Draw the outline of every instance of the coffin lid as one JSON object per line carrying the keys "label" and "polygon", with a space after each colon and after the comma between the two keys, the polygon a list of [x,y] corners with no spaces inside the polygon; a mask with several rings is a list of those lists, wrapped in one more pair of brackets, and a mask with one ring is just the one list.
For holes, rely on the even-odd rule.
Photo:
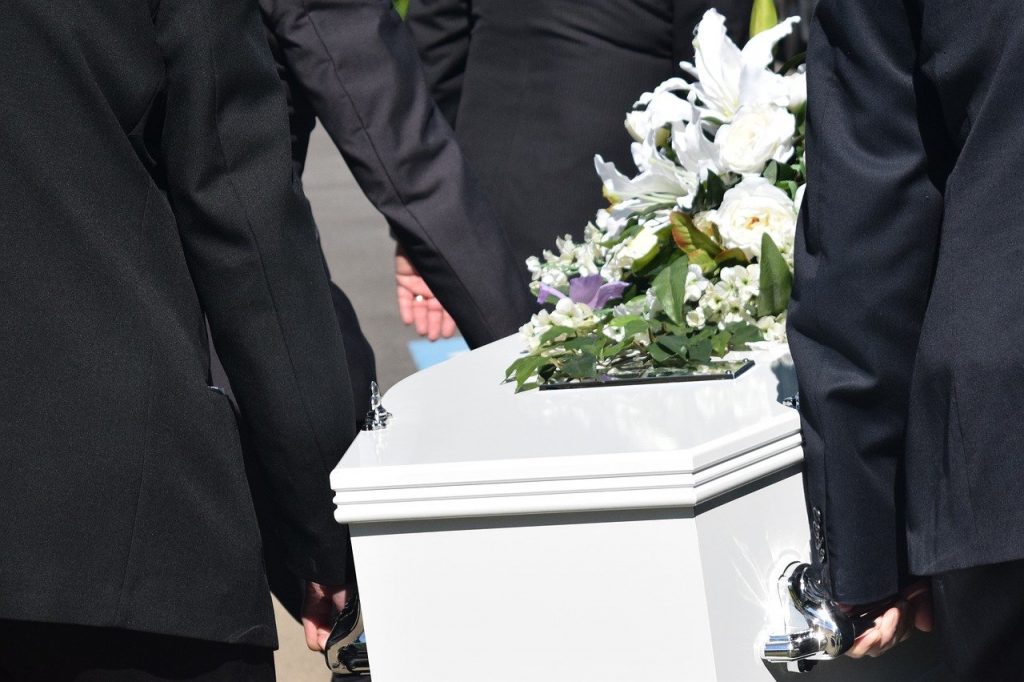
{"label": "coffin lid", "polygon": [[755,367],[733,380],[514,393],[514,386],[501,382],[505,369],[522,349],[517,337],[509,337],[408,377],[385,394],[384,406],[395,415],[386,430],[361,433],[331,476],[339,522],[345,523],[678,506],[691,506],[797,464],[801,458],[798,414],[780,401],[796,392],[792,365],[785,346],[743,355],[755,359]]}

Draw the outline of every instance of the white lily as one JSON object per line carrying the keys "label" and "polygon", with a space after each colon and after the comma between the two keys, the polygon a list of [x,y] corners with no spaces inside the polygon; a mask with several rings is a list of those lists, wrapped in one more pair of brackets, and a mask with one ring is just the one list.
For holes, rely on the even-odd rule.
{"label": "white lily", "polygon": [[648,169],[641,173],[635,179],[630,179],[617,170],[614,163],[605,161],[600,155],[595,155],[595,168],[602,181],[604,194],[612,205],[628,201],[634,211],[642,211],[661,204],[675,204],[679,197],[695,196],[698,186],[697,175],[656,154],[648,163]]}
{"label": "white lily", "polygon": [[[634,105],[633,110],[627,114],[625,126],[635,141],[642,142],[647,139],[651,132],[672,124],[688,121],[692,109],[684,96],[690,85],[682,78],[670,78],[658,86],[654,91],[644,93]],[[680,92],[685,93],[682,97],[675,93]]]}
{"label": "white lily", "polygon": [[694,42],[695,56],[694,63],[683,62],[681,68],[698,80],[687,87],[690,101],[696,105],[704,118],[723,123],[729,122],[741,106],[770,104],[787,108],[790,104],[790,85],[783,76],[774,73],[768,68],[773,60],[772,50],[777,43],[791,33],[799,17],[790,17],[775,26],[752,37],[741,51],[727,35],[724,17],[712,8],[701,19]]}
{"label": "white lily", "polygon": [[[691,105],[693,110],[690,118],[691,122],[683,126],[674,127],[672,134],[672,147],[677,159],[678,164],[687,171],[693,174],[702,182],[707,179],[709,171],[721,175],[720,151],[718,145],[705,134],[705,126],[702,120],[700,111]],[[691,207],[691,202],[686,202],[682,207],[687,208]]]}

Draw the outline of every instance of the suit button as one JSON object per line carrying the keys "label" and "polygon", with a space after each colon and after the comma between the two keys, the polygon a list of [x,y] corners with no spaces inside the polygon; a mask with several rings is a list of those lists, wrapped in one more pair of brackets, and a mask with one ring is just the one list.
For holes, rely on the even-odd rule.
{"label": "suit button", "polygon": [[817,555],[820,562],[824,564],[826,557],[826,555],[824,547],[818,547]]}
{"label": "suit button", "polygon": [[822,518],[822,514],[820,509],[816,507],[812,508],[812,513],[816,522],[820,524]]}

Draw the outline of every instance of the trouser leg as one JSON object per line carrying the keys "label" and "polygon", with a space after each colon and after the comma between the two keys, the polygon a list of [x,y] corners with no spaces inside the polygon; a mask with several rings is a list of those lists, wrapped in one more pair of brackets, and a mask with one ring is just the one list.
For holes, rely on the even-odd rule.
{"label": "trouser leg", "polygon": [[167,680],[182,682],[275,682],[273,650],[247,645],[229,644],[108,628],[9,621],[0,621],[0,682],[163,682]]}
{"label": "trouser leg", "polygon": [[974,682],[982,680],[989,682],[1024,680],[1024,560],[957,570],[933,577],[933,599],[935,614],[935,625],[942,651],[953,679]]}

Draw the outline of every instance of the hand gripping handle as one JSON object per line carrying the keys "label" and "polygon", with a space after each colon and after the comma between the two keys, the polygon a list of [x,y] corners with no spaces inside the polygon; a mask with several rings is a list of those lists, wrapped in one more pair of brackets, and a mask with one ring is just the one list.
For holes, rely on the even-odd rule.
{"label": "hand gripping handle", "polygon": [[791,563],[779,578],[778,588],[784,604],[791,606],[807,626],[794,632],[770,633],[763,644],[761,654],[764,661],[785,664],[792,670],[802,672],[810,671],[814,661],[835,659],[849,650],[857,636],[873,625],[873,614],[864,614],[855,618],[844,612],[836,602],[826,596],[809,565],[805,563]]}

